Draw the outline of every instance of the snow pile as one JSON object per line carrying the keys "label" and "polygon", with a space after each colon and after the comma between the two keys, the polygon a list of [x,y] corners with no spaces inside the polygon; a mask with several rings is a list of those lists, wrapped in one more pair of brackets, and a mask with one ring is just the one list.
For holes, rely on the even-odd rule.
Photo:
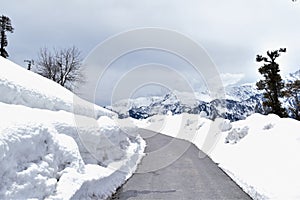
{"label": "snow pile", "polygon": [[[62,134],[58,134],[55,130],[38,123],[32,123],[25,124],[21,123],[17,124],[11,123],[13,121],[4,121],[7,127],[1,126],[0,145],[1,150],[0,151],[0,175],[1,179],[0,186],[0,199],[13,199],[36,198],[44,198],[56,192],[58,193],[62,193],[61,189],[57,186],[58,181],[70,173],[71,169],[77,176],[74,177],[75,181],[79,174],[84,174],[85,169],[83,161],[80,157],[77,145],[72,138]],[[73,184],[70,181],[66,184]],[[66,194],[68,191],[62,191]],[[71,196],[63,195],[67,197]]]}
{"label": "snow pile", "polygon": [[[223,138],[227,135],[227,131],[223,134],[221,142],[214,150],[211,155],[215,162],[220,163],[220,167],[224,169],[241,187],[255,199],[263,199],[267,198],[274,199],[300,199],[300,158],[298,154],[300,151],[300,122],[292,119],[282,119],[275,115],[264,116],[259,114],[255,114],[244,120],[233,123],[233,128],[248,129],[248,134],[235,144],[224,145]],[[240,138],[244,135],[242,130]]]}
{"label": "snow pile", "polygon": [[[215,122],[195,115],[185,114],[170,116],[154,116],[146,120],[134,122],[137,126],[157,131],[167,135],[188,140],[194,143],[198,148],[203,150],[235,181],[254,199],[300,199],[300,156],[298,155],[300,151],[300,122],[289,118],[280,118],[275,115],[270,115],[266,116],[259,114],[254,114],[243,120],[231,123],[226,120],[217,119]],[[213,132],[213,140],[207,140]]]}
{"label": "snow pile", "polygon": [[85,108],[90,109],[90,104],[81,99],[81,110],[75,115],[70,112],[72,108],[73,94],[69,92],[52,82],[0,58],[0,67],[2,72],[0,76],[0,90],[2,95],[0,99],[0,122],[0,199],[27,199],[31,198],[42,199],[90,199],[94,198],[101,199],[106,199],[122,184],[130,177],[135,170],[143,154],[145,143],[140,136],[133,132],[128,135],[120,128],[112,118],[114,114],[100,107],[95,106],[96,115],[90,115],[90,111],[86,111]]}
{"label": "snow pile", "polygon": [[232,126],[231,122],[229,121],[231,120],[225,119],[227,120],[222,120],[222,122],[219,126],[219,128],[222,132],[226,131],[231,130]]}

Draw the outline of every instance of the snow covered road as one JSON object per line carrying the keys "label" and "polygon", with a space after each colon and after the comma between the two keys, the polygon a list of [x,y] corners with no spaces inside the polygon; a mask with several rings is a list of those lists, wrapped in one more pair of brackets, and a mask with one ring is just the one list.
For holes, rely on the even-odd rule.
{"label": "snow covered road", "polygon": [[[203,158],[203,152],[198,149],[195,145],[189,142],[164,135],[147,130],[139,129],[140,135],[146,140],[147,146],[145,151],[147,154],[142,160],[137,171],[117,192],[111,199],[252,199],[247,195],[208,157]],[[174,162],[167,166],[163,166],[162,163],[166,163],[166,160],[170,161],[174,158]]]}

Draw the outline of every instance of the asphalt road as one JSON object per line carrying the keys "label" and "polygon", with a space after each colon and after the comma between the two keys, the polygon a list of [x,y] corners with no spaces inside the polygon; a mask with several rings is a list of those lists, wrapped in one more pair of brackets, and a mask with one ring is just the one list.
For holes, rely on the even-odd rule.
{"label": "asphalt road", "polygon": [[238,187],[210,158],[203,156],[205,154],[191,143],[146,130],[139,130],[142,137],[146,140],[147,146],[145,151],[147,154],[142,160],[136,172],[122,187],[118,189],[115,195],[111,199],[148,199],[170,199],[174,200],[185,199],[244,199],[252,199]]}

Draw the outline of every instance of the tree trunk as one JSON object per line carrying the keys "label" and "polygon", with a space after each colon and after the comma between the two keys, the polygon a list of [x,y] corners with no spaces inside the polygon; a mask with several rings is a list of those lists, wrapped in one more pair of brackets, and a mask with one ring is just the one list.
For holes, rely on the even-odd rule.
{"label": "tree trunk", "polygon": [[1,32],[1,41],[0,52],[0,56],[4,57],[5,59],[6,57],[4,48],[5,46],[4,47],[5,41],[5,33],[3,29]]}

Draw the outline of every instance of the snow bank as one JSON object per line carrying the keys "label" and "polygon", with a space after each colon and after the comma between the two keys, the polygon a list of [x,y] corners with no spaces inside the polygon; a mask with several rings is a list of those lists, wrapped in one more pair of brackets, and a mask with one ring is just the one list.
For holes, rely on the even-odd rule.
{"label": "snow bank", "polygon": [[225,128],[224,122],[229,122],[217,118],[214,122],[206,118],[201,117],[198,115],[183,113],[179,115],[156,115],[144,120],[134,120],[135,125],[141,128],[147,129],[164,134],[169,136],[187,140],[195,144],[196,146],[207,154],[209,154],[217,143],[220,137],[220,131]]}
{"label": "snow bank", "polygon": [[[93,194],[99,199],[106,198],[114,192],[125,180],[129,178],[134,171],[143,153],[145,145],[144,141],[137,135],[132,134],[128,136],[115,124],[113,120],[105,116],[101,117],[96,121],[95,119],[79,116],[85,120],[94,120],[99,126],[91,127],[77,126],[74,121],[72,114],[64,111],[56,112],[39,109],[34,109],[18,105],[11,105],[0,103],[0,109],[2,113],[7,113],[7,115],[1,115],[0,136],[0,199],[13,198],[49,198],[61,199],[70,198],[81,193],[80,198],[86,198]],[[85,186],[93,182],[100,184],[95,185],[87,190]]]}
{"label": "snow bank", "polygon": [[300,156],[298,155],[300,151],[300,122],[292,119],[282,119],[275,115],[264,116],[259,114],[255,114],[244,120],[233,123],[233,129],[243,130],[248,129],[248,134],[246,135],[241,131],[240,141],[237,141],[236,144],[229,144],[225,145],[223,142],[229,132],[223,133],[221,142],[217,146],[212,153],[211,156],[215,162],[220,163],[220,167],[222,168],[247,192],[255,199],[300,199]]}
{"label": "snow bank", "polygon": [[63,110],[77,114],[95,118],[99,118],[99,117],[104,115],[109,116],[116,116],[116,114],[101,107],[90,103],[84,100],[73,94],[73,93],[50,80],[43,77],[33,72],[27,70],[0,56],[0,93],[3,95],[0,95],[0,102],[11,104],[23,105],[28,107],[45,109],[54,111]]}
{"label": "snow bank", "polygon": [[[49,127],[46,127],[38,123],[29,123],[25,124],[22,123],[18,124],[12,124],[8,127],[1,127],[0,144],[0,157],[0,175],[1,179],[0,186],[0,199],[14,199],[37,198],[44,198],[56,192],[62,192],[56,186],[60,179],[64,179],[64,176],[68,175],[70,170],[77,174],[83,174],[85,169],[76,144],[73,139],[65,135],[60,135],[54,130]],[[70,181],[66,184],[73,184]],[[76,180],[78,176],[73,178]]]}
{"label": "snow bank", "polygon": [[[300,151],[300,122],[292,119],[284,119],[274,115],[270,115],[266,116],[258,114],[254,114],[244,120],[231,123],[226,120],[216,120],[215,122],[195,115],[185,114],[179,114],[181,115],[155,116],[142,121],[135,120],[135,124],[139,127],[157,131],[167,135],[188,140],[194,143],[198,148],[203,150],[235,181],[254,199],[300,199],[300,156],[298,155]],[[207,147],[209,133],[212,130],[217,135],[210,144],[210,148]]]}
{"label": "snow bank", "polygon": [[[90,199],[94,198],[101,199],[106,199],[122,184],[130,177],[135,170],[143,154],[145,143],[140,136],[131,129],[129,135],[125,132],[115,123],[114,114],[107,110],[79,99],[81,103],[73,114],[73,94],[55,83],[22,68],[0,57],[0,66],[2,71],[0,77],[0,111],[0,199],[27,199],[31,198],[42,199]],[[96,110],[96,115],[92,114],[93,106]]]}

